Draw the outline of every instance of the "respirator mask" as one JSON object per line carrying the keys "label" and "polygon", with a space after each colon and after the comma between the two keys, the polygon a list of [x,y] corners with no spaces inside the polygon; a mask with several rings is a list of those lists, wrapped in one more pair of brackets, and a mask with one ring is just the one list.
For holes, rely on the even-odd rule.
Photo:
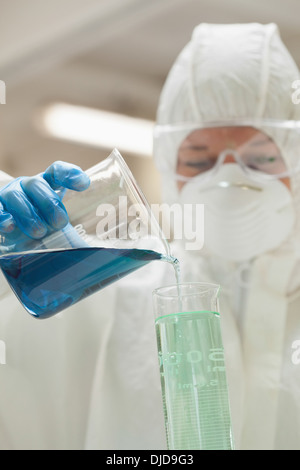
{"label": "respirator mask", "polygon": [[[265,122],[262,130],[249,125],[215,125],[211,127],[193,128],[188,131],[185,125],[186,136],[178,146],[176,171],[174,175],[178,192],[178,201],[182,204],[204,204],[204,240],[203,253],[236,262],[248,261],[259,255],[277,248],[290,236],[295,223],[295,213],[289,176],[299,169],[299,162],[296,156],[300,150],[300,134],[295,122],[284,121],[285,125],[277,122],[267,126]],[[270,135],[275,136],[277,141],[294,151],[295,158],[289,161],[289,166],[283,157],[280,149]],[[173,137],[173,142],[178,141],[178,135],[183,133],[185,128],[181,127],[176,134],[168,132],[168,136],[159,135],[160,139]],[[288,153],[293,156],[293,151]]]}

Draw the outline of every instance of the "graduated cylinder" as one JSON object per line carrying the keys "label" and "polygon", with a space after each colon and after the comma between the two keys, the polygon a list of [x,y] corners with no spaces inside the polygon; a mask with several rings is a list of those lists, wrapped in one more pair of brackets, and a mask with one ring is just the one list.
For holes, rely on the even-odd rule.
{"label": "graduated cylinder", "polygon": [[202,283],[189,283],[160,288],[153,292],[156,318],[156,330],[167,441],[169,450],[233,450],[234,446],[233,441],[223,345],[220,324],[220,317],[218,305],[219,286]]}

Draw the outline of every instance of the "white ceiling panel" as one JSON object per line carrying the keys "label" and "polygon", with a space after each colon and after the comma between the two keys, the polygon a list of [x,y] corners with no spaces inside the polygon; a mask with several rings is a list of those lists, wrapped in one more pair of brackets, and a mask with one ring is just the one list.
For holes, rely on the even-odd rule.
{"label": "white ceiling panel", "polygon": [[[33,124],[33,118],[40,107],[49,102],[60,101],[94,107],[151,119],[155,119],[155,114],[161,88],[174,59],[190,38],[193,27],[202,22],[219,23],[274,22],[278,24],[284,41],[300,66],[300,4],[299,0],[208,0],[50,0],[0,0],[0,79],[5,80],[7,88],[6,105],[0,105],[0,168],[16,176],[20,174],[32,174],[39,171],[56,159],[72,161],[86,168],[104,157],[107,151],[50,139],[39,133]],[[141,161],[131,155],[124,155],[150,199],[156,201],[159,196],[159,178],[152,161]]]}

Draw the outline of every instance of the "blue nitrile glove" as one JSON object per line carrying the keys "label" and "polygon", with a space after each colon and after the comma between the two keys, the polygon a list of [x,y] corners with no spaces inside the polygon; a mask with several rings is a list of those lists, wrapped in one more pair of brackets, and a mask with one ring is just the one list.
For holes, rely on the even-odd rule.
{"label": "blue nitrile glove", "polygon": [[68,163],[57,161],[50,166],[45,172],[33,177],[23,177],[17,178],[0,190],[0,232],[6,239],[11,239],[11,243],[18,243],[20,236],[24,234],[32,239],[40,239],[44,237],[48,231],[59,230],[65,227],[68,223],[68,215],[61,200],[61,196],[54,191],[65,188],[77,191],[82,191],[88,188],[90,183],[89,177],[78,166]]}

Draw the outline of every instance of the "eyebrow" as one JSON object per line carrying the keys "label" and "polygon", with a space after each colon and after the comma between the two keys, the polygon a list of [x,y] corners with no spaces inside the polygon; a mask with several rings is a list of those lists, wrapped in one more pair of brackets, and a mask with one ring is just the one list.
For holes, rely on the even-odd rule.
{"label": "eyebrow", "polygon": [[187,144],[182,147],[183,148],[187,148],[195,150],[201,150],[199,151],[206,150],[208,149],[208,146],[204,145],[188,144]]}

